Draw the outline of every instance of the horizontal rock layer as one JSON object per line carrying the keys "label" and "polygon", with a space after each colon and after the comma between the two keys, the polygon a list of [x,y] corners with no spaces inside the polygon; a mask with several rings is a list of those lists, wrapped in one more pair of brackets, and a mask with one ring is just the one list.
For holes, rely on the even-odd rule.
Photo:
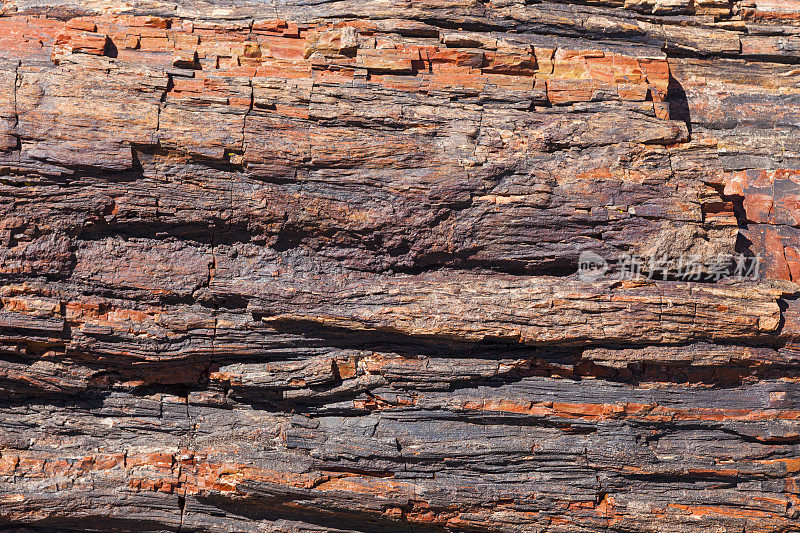
{"label": "horizontal rock layer", "polygon": [[[419,1],[141,2],[3,0],[0,15],[0,528],[12,531],[417,531],[791,531],[800,528],[800,346],[800,234],[800,144],[800,2],[756,0]],[[584,251],[612,260],[635,255],[644,266],[642,279],[578,280],[578,261]],[[711,265],[734,254],[761,259],[758,273],[745,280],[718,279]],[[658,262],[689,257],[703,266],[691,282]]]}

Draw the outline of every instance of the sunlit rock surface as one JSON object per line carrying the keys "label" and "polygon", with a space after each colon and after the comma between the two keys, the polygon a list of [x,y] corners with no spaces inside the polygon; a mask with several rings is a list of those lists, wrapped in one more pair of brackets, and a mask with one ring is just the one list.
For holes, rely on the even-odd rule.
{"label": "sunlit rock surface", "polygon": [[[373,0],[185,1],[3,0],[0,4],[0,524],[2,531],[357,532],[796,531],[800,524],[800,253],[800,2],[789,0],[587,0],[583,1]],[[652,261],[690,257],[705,266],[691,282],[670,269],[646,279],[578,279],[579,259],[584,252]],[[758,280],[716,279],[708,266],[720,257],[761,258]]]}

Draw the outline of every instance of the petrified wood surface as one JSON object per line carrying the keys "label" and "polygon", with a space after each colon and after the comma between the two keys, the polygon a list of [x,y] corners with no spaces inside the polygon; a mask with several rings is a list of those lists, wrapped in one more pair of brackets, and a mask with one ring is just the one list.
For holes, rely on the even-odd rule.
{"label": "petrified wood surface", "polygon": [[[792,0],[587,0],[583,1],[375,0],[194,1],[2,0],[0,23],[0,529],[11,531],[350,532],[799,531],[800,523],[800,316],[800,101],[800,2]],[[667,275],[650,281],[579,281],[576,261],[583,250],[603,254],[710,258],[733,253],[764,256],[760,280],[683,282]]]}

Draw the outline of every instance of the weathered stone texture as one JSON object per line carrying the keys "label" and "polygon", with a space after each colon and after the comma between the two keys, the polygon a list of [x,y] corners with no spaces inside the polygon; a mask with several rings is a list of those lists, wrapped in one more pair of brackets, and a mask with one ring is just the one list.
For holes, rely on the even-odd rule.
{"label": "weathered stone texture", "polygon": [[[0,15],[0,529],[12,531],[343,531],[508,531],[797,531],[800,525],[800,248],[800,2],[756,0],[603,0],[526,2],[513,0],[145,2],[3,0]],[[646,263],[665,255],[709,261],[721,254],[763,255],[761,280],[681,282],[672,271],[648,281],[579,281],[576,261],[585,250],[611,258],[635,253]]]}

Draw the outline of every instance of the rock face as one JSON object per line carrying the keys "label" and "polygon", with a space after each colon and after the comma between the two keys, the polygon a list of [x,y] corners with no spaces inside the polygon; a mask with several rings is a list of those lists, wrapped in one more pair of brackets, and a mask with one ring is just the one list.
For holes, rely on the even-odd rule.
{"label": "rock face", "polygon": [[[0,15],[0,525],[3,531],[355,532],[800,531],[800,517],[800,252],[800,2],[760,0],[411,0],[63,1],[3,0]],[[644,277],[578,279],[579,259],[585,253],[642,260]],[[763,259],[747,279],[722,279],[713,264],[738,258]],[[689,281],[672,261],[688,257],[701,266]]]}

